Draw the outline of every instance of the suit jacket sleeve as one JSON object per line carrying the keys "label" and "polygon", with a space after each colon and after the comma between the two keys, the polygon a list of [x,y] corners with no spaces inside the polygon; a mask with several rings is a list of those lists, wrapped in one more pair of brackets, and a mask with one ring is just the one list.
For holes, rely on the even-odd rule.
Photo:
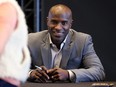
{"label": "suit jacket sleeve", "polygon": [[87,35],[84,45],[83,50],[83,54],[82,52],[83,55],[82,62],[84,66],[84,68],[74,69],[70,70],[75,74],[76,78],[76,82],[91,81],[96,81],[103,80],[105,76],[104,69],[100,61],[100,60],[96,54],[94,50],[94,49],[91,36]]}

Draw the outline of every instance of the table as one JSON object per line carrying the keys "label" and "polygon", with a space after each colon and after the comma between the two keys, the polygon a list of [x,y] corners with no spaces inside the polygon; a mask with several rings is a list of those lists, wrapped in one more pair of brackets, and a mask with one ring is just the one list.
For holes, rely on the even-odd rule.
{"label": "table", "polygon": [[[116,87],[116,82],[87,82],[73,83],[37,83],[27,82],[20,87],[92,87],[92,84],[98,83],[102,84],[100,83],[105,84],[103,83],[107,84],[106,83],[110,84],[113,83],[114,84],[113,87]],[[110,87],[108,86],[96,86],[99,87]]]}

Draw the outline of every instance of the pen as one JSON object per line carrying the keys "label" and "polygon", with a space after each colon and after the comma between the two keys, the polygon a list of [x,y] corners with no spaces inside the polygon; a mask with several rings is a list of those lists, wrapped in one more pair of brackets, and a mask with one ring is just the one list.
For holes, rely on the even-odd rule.
{"label": "pen", "polygon": [[42,68],[36,65],[35,66],[36,68],[40,70],[42,70]]}

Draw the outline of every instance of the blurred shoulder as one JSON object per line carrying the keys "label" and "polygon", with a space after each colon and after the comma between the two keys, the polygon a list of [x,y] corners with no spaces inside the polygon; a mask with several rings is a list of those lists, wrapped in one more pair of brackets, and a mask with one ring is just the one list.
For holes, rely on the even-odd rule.
{"label": "blurred shoulder", "polygon": [[31,33],[28,34],[29,38],[40,38],[44,37],[48,34],[48,30],[43,30],[43,31]]}

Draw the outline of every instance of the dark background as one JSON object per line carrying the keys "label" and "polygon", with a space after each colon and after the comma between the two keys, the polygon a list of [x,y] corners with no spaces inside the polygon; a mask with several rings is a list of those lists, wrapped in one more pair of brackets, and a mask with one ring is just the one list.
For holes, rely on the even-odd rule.
{"label": "dark background", "polygon": [[[93,38],[94,47],[96,51],[97,54],[101,60],[102,63],[105,69],[106,75],[106,80],[111,81],[116,81],[116,67],[115,69],[116,63],[116,43],[116,29],[116,0],[41,0],[41,5],[40,10],[41,8],[40,13],[41,13],[40,22],[41,29],[39,30],[43,30],[47,29],[46,24],[46,18],[49,10],[51,6],[55,5],[56,4],[64,4],[71,8],[73,13],[73,24],[72,28],[76,30],[77,31],[84,32],[90,34]],[[29,26],[31,24],[33,24],[32,21],[27,21]],[[31,31],[33,31],[32,29]]]}

